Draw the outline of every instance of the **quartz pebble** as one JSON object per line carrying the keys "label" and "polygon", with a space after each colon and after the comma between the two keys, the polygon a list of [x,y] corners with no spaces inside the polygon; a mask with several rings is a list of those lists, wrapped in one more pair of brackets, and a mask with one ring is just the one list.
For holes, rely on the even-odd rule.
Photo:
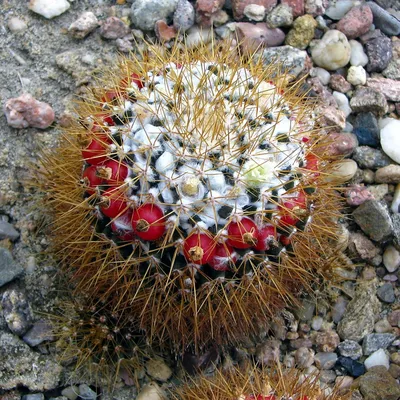
{"label": "quartz pebble", "polygon": [[70,400],[76,400],[79,395],[79,388],[76,386],[68,386],[61,391],[61,395],[64,396]]}
{"label": "quartz pebble", "polygon": [[324,178],[326,182],[338,181],[343,182],[347,181],[353,178],[357,171],[357,163],[353,160],[349,159],[345,159],[338,162],[332,167],[331,175]]}
{"label": "quartz pebble", "polygon": [[325,15],[334,20],[339,20],[345,16],[347,12],[349,12],[353,6],[357,4],[358,3],[354,0],[337,0],[339,1],[331,2],[330,6],[326,9]]}
{"label": "quartz pebble", "polygon": [[305,13],[311,15],[315,17],[320,18],[322,24],[324,24],[325,20],[321,17],[325,12],[329,4],[329,0],[305,0]]}
{"label": "quartz pebble", "polygon": [[330,73],[326,70],[322,68],[318,67],[314,67],[310,72],[310,75],[313,77],[317,77],[323,85],[327,86],[329,82],[331,77]]}
{"label": "quartz pebble", "polygon": [[400,164],[400,137],[399,133],[400,127],[400,120],[395,119],[391,119],[383,128],[380,132],[380,139],[382,148],[385,153],[392,159],[396,162]]}
{"label": "quartz pebble", "polygon": [[307,368],[311,366],[314,362],[314,351],[311,349],[304,347],[300,347],[302,348],[297,349],[295,353],[295,357],[296,365],[300,368]]}
{"label": "quartz pebble", "polygon": [[139,393],[136,398],[136,400],[164,400],[164,397],[162,393],[161,388],[155,383],[153,382],[143,387]]}
{"label": "quartz pebble", "polygon": [[30,0],[28,6],[30,10],[48,19],[51,19],[62,14],[70,8],[70,3],[66,0]]}
{"label": "quartz pebble", "polygon": [[96,400],[98,396],[96,392],[91,389],[87,384],[80,384],[79,387],[79,395],[82,400]]}
{"label": "quartz pebble", "polygon": [[93,12],[85,12],[80,15],[80,17],[69,26],[68,31],[74,38],[81,39],[85,37],[91,32],[96,29],[99,24],[97,17],[95,16]]}
{"label": "quartz pebble", "polygon": [[355,66],[361,66],[363,67],[368,64],[368,57],[364,51],[363,45],[359,42],[355,40],[350,40],[349,43],[351,47],[350,65]]}
{"label": "quartz pebble", "polygon": [[331,138],[330,150],[330,154],[335,155],[342,155],[346,156],[351,154],[357,148],[358,144],[358,139],[354,134],[345,132],[334,132],[329,135],[330,140]]}
{"label": "quartz pebble", "polygon": [[367,370],[369,370],[373,367],[378,366],[383,366],[387,369],[389,369],[389,358],[385,351],[383,349],[379,349],[371,354],[364,362],[364,364]]}
{"label": "quartz pebble", "polygon": [[10,331],[19,336],[24,335],[31,326],[33,317],[31,308],[26,296],[23,292],[16,289],[11,289],[5,291],[2,296],[1,305],[3,310],[3,314],[8,327]]}
{"label": "quartz pebble", "polygon": [[2,220],[0,220],[0,240],[7,239],[11,239],[9,240],[14,241],[19,238],[20,234],[19,233],[14,227],[13,225],[6,221]]}
{"label": "quartz pebble", "polygon": [[320,353],[316,353],[314,358],[315,362],[316,365],[318,369],[328,370],[333,368],[338,358],[337,354],[332,352],[318,352]]}
{"label": "quartz pebble", "polygon": [[25,21],[17,17],[12,17],[8,20],[7,25],[7,26],[11,32],[16,33],[22,32],[26,30],[27,29],[27,25]]}
{"label": "quartz pebble", "polygon": [[347,77],[347,81],[351,84],[355,86],[361,85],[365,85],[365,84],[367,80],[366,72],[365,70],[361,65],[357,66],[352,65],[348,70]]}
{"label": "quartz pebble", "polygon": [[249,4],[245,7],[244,12],[244,14],[248,19],[252,21],[259,22],[263,21],[265,17],[266,11],[265,7],[263,5],[253,4]]}
{"label": "quartz pebble", "polygon": [[266,20],[269,27],[274,28],[285,26],[291,26],[293,22],[293,13],[291,7],[285,4],[280,4],[272,10],[267,16]]}
{"label": "quartz pebble", "polygon": [[[335,91],[332,93],[338,105],[339,110],[341,110],[347,118],[352,112],[352,110],[350,106],[349,105],[349,101],[347,97],[344,93],[340,93],[340,92]],[[359,143],[362,144],[367,144],[365,143]]]}
{"label": "quartz pebble", "polygon": [[204,44],[211,42],[211,41],[213,37],[212,31],[209,29],[202,29],[195,25],[187,31],[187,35],[185,43],[188,48],[193,48],[197,46],[201,43],[206,43]]}
{"label": "quartz pebble", "polygon": [[346,66],[350,60],[351,50],[350,46],[346,37],[343,33],[337,30],[330,30],[324,34],[324,35],[311,49],[311,55],[314,62],[319,66],[328,70],[334,70]]}
{"label": "quartz pebble", "polygon": [[400,213],[400,182],[396,187],[394,194],[393,199],[391,206],[391,209],[393,213]]}
{"label": "quartz pebble", "polygon": [[[246,7],[250,4],[254,4],[263,6],[268,14],[277,4],[278,0],[231,0],[233,15],[235,20],[237,21],[241,20],[244,16],[244,11]],[[215,4],[215,1],[206,0],[212,5]],[[226,1],[222,0],[221,3],[221,8]]]}

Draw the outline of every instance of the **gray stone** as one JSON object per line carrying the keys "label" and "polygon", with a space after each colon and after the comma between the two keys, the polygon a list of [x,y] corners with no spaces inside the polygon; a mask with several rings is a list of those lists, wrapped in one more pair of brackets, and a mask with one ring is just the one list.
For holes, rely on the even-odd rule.
{"label": "gray stone", "polygon": [[393,287],[391,283],[386,283],[379,287],[377,291],[377,295],[379,299],[386,303],[393,303],[395,300],[395,296]]}
{"label": "gray stone", "polygon": [[360,168],[376,169],[384,167],[390,165],[392,162],[390,158],[383,152],[381,150],[372,148],[367,146],[360,146],[355,149],[353,153],[353,158],[357,163]]}
{"label": "gray stone", "polygon": [[354,113],[363,112],[371,112],[377,115],[385,115],[388,111],[388,104],[386,99],[384,95],[380,92],[371,88],[367,87],[358,87],[354,93],[350,101],[350,106]]}
{"label": "gray stone", "polygon": [[362,348],[356,341],[350,340],[345,340],[339,344],[338,348],[340,355],[344,357],[348,357],[354,360],[358,359],[362,356],[363,352],[362,353]]}
{"label": "gray stone", "polygon": [[53,329],[51,325],[48,321],[44,320],[40,320],[35,322],[32,328],[23,336],[23,340],[32,347],[34,347],[40,344],[45,341],[50,341],[54,339]]}
{"label": "gray stone", "polygon": [[76,400],[79,395],[79,388],[76,386],[70,386],[65,388],[64,388],[61,393],[64,396],[70,400]]}
{"label": "gray stone", "polygon": [[370,40],[365,44],[365,48],[369,61],[365,69],[369,72],[379,72],[383,71],[387,67],[389,63],[392,58],[392,47],[391,40],[388,37],[382,36]]}
{"label": "gray stone", "polygon": [[185,32],[193,26],[195,21],[195,11],[193,5],[187,0],[178,0],[177,7],[173,17],[173,25],[178,31]]}
{"label": "gray stone", "polygon": [[390,374],[385,367],[377,366],[372,368],[365,374],[359,378],[359,389],[363,396],[365,400],[398,400],[400,396],[400,387],[394,378]]}
{"label": "gray stone", "polygon": [[333,368],[338,358],[337,354],[332,352],[319,352],[314,356],[315,363],[318,369],[328,370]]}
{"label": "gray stone", "polygon": [[8,333],[0,333],[0,389],[10,390],[19,386],[23,386],[27,388],[31,391],[43,391],[53,389],[57,387],[61,377],[62,367],[52,360],[53,356],[49,357],[41,355],[35,352],[26,344],[16,336]]}
{"label": "gray stone", "polygon": [[98,397],[97,393],[90,388],[87,384],[80,384],[79,387],[79,396],[80,396],[82,400],[96,400],[97,396]]}
{"label": "gray stone", "polygon": [[10,289],[12,290],[7,290],[3,293],[1,305],[3,309],[3,314],[7,324],[8,328],[15,334],[20,336],[24,335],[27,331],[32,325],[32,311],[29,303],[26,297],[25,293],[15,289]]}
{"label": "gray stone", "polygon": [[22,396],[22,400],[44,400],[44,395],[41,393],[36,393],[34,394],[30,394]]}
{"label": "gray stone", "polygon": [[264,342],[264,343],[257,347],[256,353],[256,357],[259,362],[267,366],[274,365],[280,357],[280,341],[271,339]]}
{"label": "gray stone", "polygon": [[369,355],[378,350],[379,349],[385,349],[396,339],[396,335],[389,333],[373,333],[365,336],[363,342],[362,347],[364,355]]}
{"label": "gray stone", "polygon": [[372,240],[381,241],[389,237],[392,232],[392,222],[386,204],[375,200],[368,200],[359,206],[352,214],[356,222],[360,227]]}
{"label": "gray stone", "polygon": [[399,213],[396,213],[392,214],[393,236],[394,242],[394,243],[397,249],[400,250],[400,215]]}
{"label": "gray stone", "polygon": [[302,348],[297,349],[295,353],[295,359],[297,367],[302,368],[307,368],[311,366],[314,362],[314,351],[311,349],[304,347],[300,347]]}
{"label": "gray stone", "polygon": [[343,340],[347,339],[359,342],[365,335],[373,332],[375,320],[375,316],[380,310],[381,305],[376,295],[376,285],[373,281],[359,285],[353,298],[348,305],[343,318],[339,323],[337,327],[338,333]]}
{"label": "gray stone", "polygon": [[349,301],[342,296],[339,296],[337,299],[335,304],[332,309],[332,320],[336,323],[338,323],[342,318],[345,312],[348,302]]}
{"label": "gray stone", "polygon": [[0,247],[0,288],[7,283],[12,281],[20,275],[21,275],[24,270],[19,264],[15,262],[11,255],[10,251],[4,248]]}
{"label": "gray stone", "polygon": [[146,369],[148,374],[155,379],[161,382],[166,382],[172,375],[172,371],[170,367],[162,360],[161,359],[151,358],[146,364]]}
{"label": "gray stone", "polygon": [[0,221],[0,240],[5,239],[9,239],[12,241],[16,240],[20,236],[19,232],[15,229],[13,225],[5,221],[1,220]]}
{"label": "gray stone", "polygon": [[395,36],[400,34],[400,21],[390,14],[384,9],[374,2],[371,1],[366,3],[370,8],[373,14],[373,20],[375,27],[379,29],[386,34],[390,36]]}
{"label": "gray stone", "polygon": [[158,20],[167,20],[167,21],[171,19],[177,7],[178,0],[133,0],[131,8],[131,20],[134,26],[139,29],[147,31],[154,30],[155,24]]}
{"label": "gray stone", "polygon": [[292,9],[289,5],[285,4],[280,4],[274,8],[267,16],[267,22],[268,26],[272,28],[276,28],[286,26],[290,26],[293,22],[293,14]]}

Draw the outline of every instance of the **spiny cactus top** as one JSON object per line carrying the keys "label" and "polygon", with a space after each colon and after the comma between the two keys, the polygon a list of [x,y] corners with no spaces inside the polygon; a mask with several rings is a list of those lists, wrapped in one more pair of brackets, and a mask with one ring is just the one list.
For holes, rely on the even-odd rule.
{"label": "spiny cactus top", "polygon": [[125,309],[151,339],[170,340],[178,349],[194,344],[196,349],[213,341],[227,342],[256,331],[277,307],[291,299],[299,288],[309,283],[328,251],[322,248],[332,234],[337,205],[332,189],[326,185],[324,177],[329,171],[330,162],[321,140],[312,108],[299,93],[297,86],[288,87],[270,80],[273,71],[265,70],[262,63],[237,57],[227,46],[220,54],[203,47],[193,52],[173,50],[168,56],[159,52],[141,60],[125,60],[99,93],[94,93],[79,107],[80,125],[72,127],[58,151],[58,165],[49,158],[49,175],[53,185],[52,202],[56,212],[56,226],[63,227],[63,241],[77,259],[72,262],[79,287],[90,291],[103,301],[114,303],[118,310]]}

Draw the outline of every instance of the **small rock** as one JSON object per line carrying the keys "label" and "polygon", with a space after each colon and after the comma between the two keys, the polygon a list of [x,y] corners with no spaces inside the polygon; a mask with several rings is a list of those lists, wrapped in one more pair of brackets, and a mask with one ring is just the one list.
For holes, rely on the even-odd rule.
{"label": "small rock", "polygon": [[99,31],[100,34],[103,38],[113,40],[127,36],[130,32],[129,27],[120,19],[116,17],[108,17],[102,24]]}
{"label": "small rock", "polygon": [[400,264],[400,253],[394,246],[390,245],[386,247],[386,248],[383,255],[383,262],[385,266],[385,267],[390,273],[394,272],[399,268]]}
{"label": "small rock", "polygon": [[328,85],[334,90],[342,93],[346,93],[352,89],[351,85],[346,80],[342,75],[338,74],[332,74]]}
{"label": "small rock", "polygon": [[349,68],[347,76],[347,81],[351,84],[355,86],[361,85],[365,85],[367,81],[366,72],[364,68],[361,65],[357,66],[353,66],[353,65]]}
{"label": "small rock", "polygon": [[[353,185],[346,188],[344,193],[346,198],[347,203],[352,206],[358,206],[368,200],[374,199],[374,197],[367,187],[360,185]],[[363,252],[365,248],[361,247],[361,251]]]}
{"label": "small rock", "polygon": [[385,182],[386,183],[400,183],[400,166],[392,164],[385,167],[381,168],[376,171],[375,177],[375,181],[379,183]]}
{"label": "small rock", "polygon": [[382,300],[383,302],[388,303],[393,303],[395,300],[395,296],[393,287],[391,283],[386,283],[384,284],[378,288],[377,293],[378,298]]}
{"label": "small rock", "polygon": [[325,12],[329,4],[329,0],[305,0],[305,13],[311,15],[315,17],[318,16],[322,16]]}
{"label": "small rock", "polygon": [[375,323],[375,325],[374,329],[376,333],[389,333],[393,332],[393,329],[389,322],[387,318],[383,318]]}
{"label": "small rock", "polygon": [[332,314],[332,320],[336,323],[340,322],[342,318],[345,313],[348,302],[343,296],[339,296],[336,301],[334,307],[333,305]]}
{"label": "small rock", "polygon": [[70,8],[70,3],[66,0],[30,0],[28,6],[30,10],[48,19],[51,19],[62,14]]}
{"label": "small rock", "polygon": [[[254,4],[263,6],[268,14],[277,4],[277,0],[231,0],[232,8],[234,19],[238,21],[242,19],[244,16],[244,11],[246,7],[250,4]],[[223,0],[221,5],[223,5],[225,1]]]}
{"label": "small rock", "polygon": [[30,127],[44,129],[50,126],[54,122],[55,116],[54,112],[50,105],[46,103],[38,101],[29,94],[26,93],[16,98],[9,99],[4,106],[4,110],[7,120],[8,125],[14,128],[20,129]]}
{"label": "small rock", "polygon": [[384,126],[380,133],[381,139],[381,145],[384,152],[397,163],[400,163],[400,135],[398,134],[400,127],[400,120],[393,119],[385,126]]}
{"label": "small rock", "polygon": [[201,43],[206,43],[204,44],[211,42],[213,35],[211,30],[198,27],[198,26],[194,25],[193,27],[189,29],[186,33],[187,34],[185,43],[187,48],[193,48],[197,46]]}
{"label": "small rock", "polygon": [[221,11],[224,4],[224,0],[197,0],[195,6],[197,18],[196,19],[199,25],[203,27],[210,27],[213,23],[215,16]]}
{"label": "small rock", "polygon": [[164,397],[161,389],[156,383],[152,382],[151,384],[145,385],[139,393],[136,398],[136,400],[164,400]]}
{"label": "small rock", "polygon": [[373,20],[375,27],[379,29],[387,35],[390,36],[395,36],[400,34],[400,21],[384,9],[377,4],[371,1],[370,1],[365,4],[369,6],[373,14]]}
{"label": "small rock", "polygon": [[360,112],[366,112],[370,111],[377,115],[382,115],[388,113],[388,105],[385,96],[379,91],[366,87],[358,87],[355,92],[350,102],[350,106],[355,113]]}
{"label": "small rock", "polygon": [[347,96],[343,93],[342,93],[335,91],[332,94],[337,103],[338,107],[338,109],[342,111],[346,118],[347,117],[352,113],[352,110],[349,105],[349,101]]}
{"label": "small rock", "polygon": [[0,221],[0,240],[7,239],[14,241],[19,238],[20,234],[19,233],[14,227],[13,225],[5,221],[1,220]]}
{"label": "small rock", "polygon": [[264,365],[268,366],[273,365],[279,360],[280,354],[280,343],[278,340],[274,340],[270,339],[265,342],[256,348],[256,357],[258,361]]}
{"label": "small rock", "polygon": [[17,17],[12,17],[8,20],[7,25],[8,27],[11,32],[15,33],[19,33],[24,31],[27,29],[27,25],[25,21]]}
{"label": "small rock", "polygon": [[379,367],[379,366],[370,369],[367,373],[360,378],[359,383],[359,390],[363,395],[365,400],[397,400],[400,396],[400,387],[396,381],[384,367]]}
{"label": "small rock", "polygon": [[163,20],[161,20],[156,22],[155,27],[154,29],[157,37],[161,42],[167,42],[175,38],[177,34],[177,32],[174,26],[168,26],[168,24]]}
{"label": "small rock", "polygon": [[40,320],[35,322],[33,326],[23,337],[23,339],[29,346],[34,347],[44,342],[45,341],[49,341],[54,340],[53,327],[48,321],[44,320]]}
{"label": "small rock", "polygon": [[295,351],[295,359],[297,367],[302,368],[307,368],[311,366],[314,362],[314,351],[311,349],[303,347],[300,348]]}
{"label": "small rock", "polygon": [[314,356],[315,364],[318,369],[328,370],[333,368],[338,358],[337,354],[332,352],[319,352]]}
{"label": "small rock", "polygon": [[96,29],[99,23],[97,18],[93,12],[85,12],[80,15],[80,17],[69,26],[68,31],[74,38],[81,39],[85,37],[91,32]]}
{"label": "small rock", "polygon": [[335,20],[339,20],[345,16],[347,12],[348,12],[352,9],[355,4],[355,0],[339,0],[331,3],[329,7],[326,11],[325,14],[331,19]]}
{"label": "small rock", "polygon": [[249,4],[245,7],[244,12],[244,14],[248,19],[252,21],[259,22],[263,21],[265,17],[266,11],[264,6],[255,4]]}
{"label": "small rock", "polygon": [[351,232],[349,240],[349,249],[352,254],[351,255],[355,257],[359,256],[362,260],[371,260],[379,254],[380,250],[379,248],[375,246],[373,242],[369,240],[366,236],[361,233],[357,232]]}
{"label": "small rock", "polygon": [[134,26],[139,29],[146,31],[150,31],[154,29],[156,22],[160,20],[166,20],[171,17],[177,8],[178,0],[132,0],[131,13],[131,20]]}
{"label": "small rock", "polygon": [[365,45],[366,53],[368,57],[369,61],[365,69],[369,72],[380,72],[384,70],[388,65],[392,57],[392,48],[391,41],[388,37],[382,36],[378,37],[368,41]]}
{"label": "small rock", "polygon": [[306,49],[311,41],[314,37],[314,33],[317,23],[314,18],[310,15],[305,15],[296,19],[293,24],[293,28],[289,31],[286,37],[285,44],[295,47],[302,50]]}
{"label": "small rock", "polygon": [[338,348],[339,352],[341,356],[350,358],[354,360],[358,359],[363,355],[362,351],[362,347],[355,341],[351,340],[344,340],[343,342],[339,343]]}
{"label": "small rock", "polygon": [[389,333],[372,333],[364,336],[362,347],[364,355],[370,355],[380,349],[385,349],[396,339],[396,335]]}
{"label": "small rock", "polygon": [[267,23],[269,27],[274,28],[282,27],[291,26],[293,22],[293,13],[291,7],[285,4],[280,4],[274,8],[267,16]]}
{"label": "small rock", "polygon": [[330,154],[335,155],[340,155],[347,156],[351,154],[358,146],[358,142],[357,138],[354,134],[342,132],[342,133],[333,132],[329,136],[332,142],[329,147],[330,151]]}
{"label": "small rock", "polygon": [[400,376],[400,366],[394,364],[390,364],[389,369],[390,370],[388,370],[390,374],[393,378],[398,379]]}
{"label": "small rock", "polygon": [[384,167],[391,164],[390,158],[385,155],[381,150],[376,149],[366,146],[360,146],[355,149],[353,153],[353,158],[358,164],[360,168],[364,168],[375,169]]}
{"label": "small rock", "polygon": [[178,31],[185,32],[193,26],[195,22],[195,11],[193,5],[187,0],[179,0],[173,18],[173,24],[174,28]]}
{"label": "small rock", "polygon": [[353,132],[357,137],[360,145],[365,145],[373,147],[378,147],[379,143],[379,135],[380,131],[377,120],[375,116],[372,112],[360,112],[357,116],[354,122],[353,127],[354,127]]}
{"label": "small rock", "polygon": [[318,78],[322,85],[328,85],[329,82],[331,77],[330,73],[324,69],[319,67],[314,67],[310,72],[310,76]]}
{"label": "small rock", "polygon": [[[393,200],[391,205],[391,209],[394,214],[399,214],[400,212],[400,183],[396,186],[395,191],[393,196]],[[393,221],[394,223],[394,218]],[[394,217],[395,219],[395,216]]]}
{"label": "small rock", "polygon": [[91,389],[87,384],[80,384],[79,387],[79,395],[82,400],[96,400],[98,396],[96,392]]}
{"label": "small rock", "polygon": [[352,8],[336,25],[336,29],[344,33],[348,39],[354,39],[362,35],[368,31],[373,21],[373,16],[370,7],[364,5],[360,5]]}
{"label": "small rock", "polygon": [[341,367],[342,368],[338,368],[341,373],[349,374],[353,377],[358,377],[364,374],[365,372],[365,368],[363,364],[348,357],[339,357],[337,361],[337,367]]}
{"label": "small rock", "polygon": [[[335,387],[339,392],[342,391],[346,391],[350,389],[354,380],[354,378],[349,376],[337,376],[335,380]],[[352,400],[356,400],[353,396],[352,399]]]}
{"label": "small rock", "polygon": [[0,288],[6,284],[6,283],[10,282],[16,278],[23,273],[24,269],[19,264],[15,262],[9,250],[8,250],[0,246]]}
{"label": "small rock", "polygon": [[45,398],[43,394],[41,393],[37,393],[33,394],[30,394],[22,396],[21,400],[44,400]]}
{"label": "small rock", "polygon": [[156,379],[161,382],[166,382],[172,375],[172,371],[171,369],[163,360],[159,359],[150,359],[146,364],[146,369],[148,374],[155,379]]}
{"label": "small rock", "polygon": [[293,15],[294,17],[298,17],[303,15],[304,13],[304,9],[305,5],[304,4],[304,0],[281,0],[281,4],[287,5],[292,9]]}
{"label": "small rock", "polygon": [[364,362],[364,364],[367,370],[369,370],[374,367],[379,366],[383,366],[387,369],[389,369],[389,358],[385,351],[383,349],[379,349],[370,355]]}
{"label": "small rock", "polygon": [[396,102],[400,102],[400,81],[379,77],[377,78],[368,78],[366,83],[368,87],[370,87],[382,93],[385,97],[388,100]]}
{"label": "small rock", "polygon": [[339,161],[334,164],[331,171],[329,176],[324,177],[325,182],[331,182],[335,181],[340,182],[345,182],[351,180],[357,172],[357,163],[353,160],[349,159],[345,159]]}
{"label": "small rock", "polygon": [[351,47],[351,51],[350,64],[353,66],[361,66],[363,67],[368,64],[368,56],[365,54],[363,46],[361,43],[355,40],[350,40],[349,43]]}
{"label": "small rock", "polygon": [[134,48],[129,36],[125,36],[127,37],[116,39],[115,45],[116,43],[117,48],[120,52],[127,53],[131,52]]}
{"label": "small rock", "polygon": [[342,130],[345,128],[346,124],[346,117],[344,113],[340,110],[336,108],[333,106],[320,106],[319,109],[320,114],[327,127],[328,127],[333,130],[334,129],[338,129]]}
{"label": "small rock", "polygon": [[332,383],[334,382],[336,378],[336,374],[335,371],[331,370],[323,370],[321,371],[320,372],[319,379],[322,384],[327,384]]}
{"label": "small rock", "polygon": [[379,311],[381,306],[379,301],[375,294],[376,292],[376,288],[374,282],[369,282],[359,285],[352,300],[350,302],[347,307],[344,315],[337,327],[337,332],[343,340],[347,339],[356,341],[360,341],[365,335],[373,332],[375,320],[375,316]]}
{"label": "small rock", "polygon": [[340,342],[340,340],[339,335],[335,332],[330,330],[329,332],[329,330],[324,332],[319,332],[314,336],[314,340],[317,347],[317,350],[323,352],[333,352],[337,347]]}
{"label": "small rock", "polygon": [[323,318],[320,316],[314,316],[311,323],[311,326],[313,330],[318,331],[321,329],[323,322]]}
{"label": "small rock", "polygon": [[65,397],[66,397],[70,400],[76,400],[79,395],[79,388],[76,386],[68,386],[61,391],[61,394]]}
{"label": "small rock", "polygon": [[321,40],[319,40],[311,50],[311,55],[314,62],[319,66],[328,70],[334,70],[346,66],[350,60],[351,50],[350,46],[346,37],[343,33],[337,30],[330,30],[324,34]]}
{"label": "small rock", "polygon": [[7,324],[8,328],[15,334],[19,336],[23,336],[32,325],[32,311],[27,299],[24,293],[15,289],[10,289],[12,290],[7,290],[3,293],[1,305],[3,309],[3,314]]}

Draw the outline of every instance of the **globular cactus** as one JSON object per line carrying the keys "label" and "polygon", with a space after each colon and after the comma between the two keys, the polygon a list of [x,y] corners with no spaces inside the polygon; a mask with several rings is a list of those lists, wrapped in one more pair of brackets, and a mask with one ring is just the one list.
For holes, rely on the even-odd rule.
{"label": "globular cactus", "polygon": [[43,157],[43,179],[48,193],[48,204],[53,211],[52,237],[77,293],[82,292],[108,305],[109,309],[127,317],[134,328],[143,330],[149,343],[168,343],[178,354],[189,348],[195,352],[212,344],[236,343],[248,335],[256,335],[279,308],[294,303],[301,289],[311,290],[313,282],[329,273],[337,220],[340,206],[331,172],[333,163],[327,137],[321,130],[314,103],[301,91],[301,82],[289,85],[286,73],[279,74],[280,64],[264,67],[261,59],[243,57],[237,49],[225,44],[210,48],[204,44],[193,50],[176,46],[167,53],[152,46],[140,56],[121,60],[78,105],[79,120],[63,133],[58,147]]}

